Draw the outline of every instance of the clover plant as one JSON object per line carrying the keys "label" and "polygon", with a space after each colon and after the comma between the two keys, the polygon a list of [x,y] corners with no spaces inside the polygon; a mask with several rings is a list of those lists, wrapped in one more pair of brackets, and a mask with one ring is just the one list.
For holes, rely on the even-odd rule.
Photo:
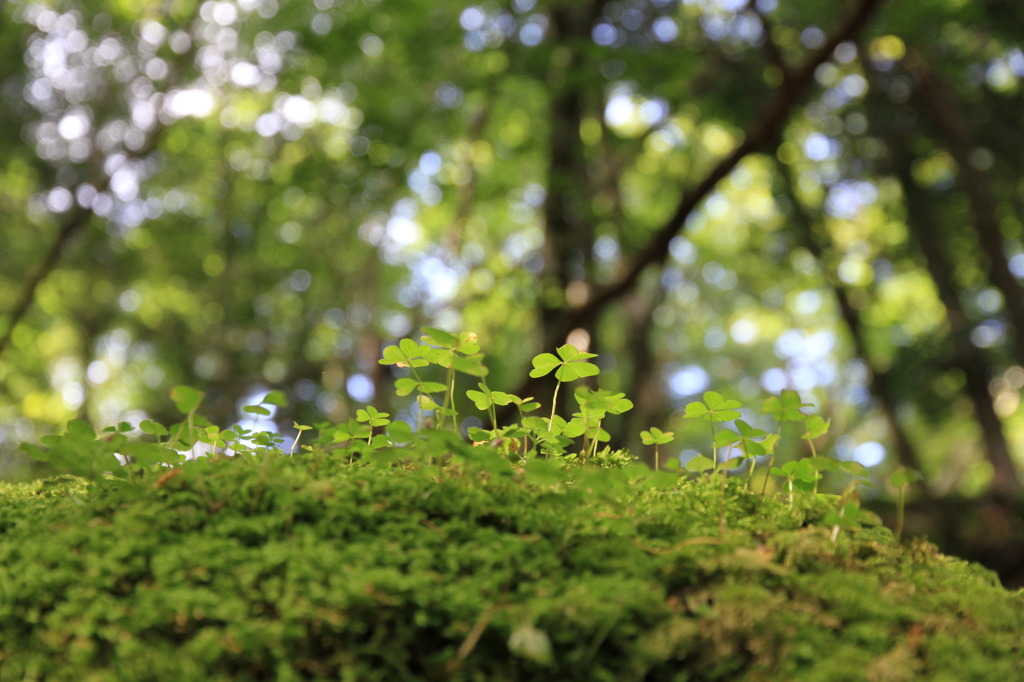
{"label": "clover plant", "polygon": [[659,446],[671,443],[674,438],[674,432],[664,432],[657,427],[653,427],[649,430],[641,431],[641,440],[644,445],[654,445],[655,467],[656,472],[660,470]]}
{"label": "clover plant", "polygon": [[894,532],[898,540],[902,535],[905,519],[905,499],[906,491],[910,484],[923,478],[921,473],[900,464],[893,472],[890,477],[890,483],[897,488],[897,517]]}
{"label": "clover plant", "polygon": [[[548,417],[530,414],[542,406],[531,397],[521,397],[491,388],[476,333],[454,333],[427,327],[418,341],[407,337],[384,347],[379,363],[400,370],[393,386],[398,397],[413,396],[418,409],[415,427],[371,405],[358,408],[353,419],[337,424],[293,425],[297,432],[287,455],[313,454],[315,467],[332,454],[387,466],[397,458],[396,450],[422,441],[432,453],[445,452],[485,465],[497,453],[539,480],[561,473],[567,465],[620,468],[631,482],[645,480],[656,487],[675,486],[684,474],[675,456],[663,464],[659,447],[673,442],[676,434],[653,427],[640,433],[641,443],[654,447],[654,466],[648,477],[630,453],[610,448],[611,435],[604,429],[605,418],[632,410],[633,404],[623,393],[579,385],[573,393],[579,409],[567,418],[557,413],[559,392],[563,384],[601,375],[599,367],[591,361],[598,356],[567,344],[532,357],[530,377],[539,378],[554,374],[555,385]],[[798,495],[817,500],[819,483],[826,471],[850,479],[825,518],[835,539],[841,528],[856,528],[866,518],[859,506],[857,488],[868,484],[866,470],[860,464],[820,456],[815,441],[828,433],[829,421],[803,411],[807,406],[796,391],[786,390],[765,400],[760,412],[778,423],[775,433],[757,428],[741,417],[742,403],[712,390],[685,407],[684,418],[708,423],[711,457],[699,453],[685,465],[689,475],[720,474],[719,526],[724,533],[726,484],[731,471],[749,462],[745,487],[749,490],[759,458],[768,458],[760,499],[764,499],[771,477],[784,480],[789,506],[795,505]],[[199,446],[210,455],[269,456],[281,452],[282,437],[274,433],[255,430],[259,418],[272,416],[270,406],[287,407],[282,391],[270,391],[255,405],[244,406],[243,411],[253,416],[252,430],[237,424],[226,430],[209,423],[197,413],[205,394],[190,386],[175,386],[169,394],[184,420],[169,427],[147,419],[139,424],[143,439],[128,438],[133,426],[124,422],[97,434],[86,422],[71,421],[63,435],[43,437],[41,446],[22,444],[29,456],[51,463],[57,470],[97,481],[109,479],[134,481],[150,467],[176,467]],[[810,455],[775,466],[776,455],[785,422],[800,423]],[[477,452],[460,433],[459,395],[485,414],[491,428],[469,427],[466,432],[472,444],[490,446]],[[900,509],[896,535],[902,531],[904,491],[917,473],[901,468],[890,479],[897,489]],[[613,496],[616,486],[596,479],[579,467],[572,476],[580,484]],[[517,422],[500,426],[495,408],[516,405]],[[457,392],[460,374],[476,385]],[[314,433],[313,440],[299,446],[299,439],[306,430]],[[441,472],[433,453],[423,465]]]}

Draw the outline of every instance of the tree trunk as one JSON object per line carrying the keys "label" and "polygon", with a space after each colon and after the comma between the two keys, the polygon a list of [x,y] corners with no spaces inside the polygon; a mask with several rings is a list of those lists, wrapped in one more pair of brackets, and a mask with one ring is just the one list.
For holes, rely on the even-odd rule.
{"label": "tree trunk", "polygon": [[[911,173],[911,159],[904,154],[895,159],[896,171],[906,202],[907,224],[911,234],[925,258],[926,266],[946,310],[950,338],[954,352],[954,363],[965,375],[967,392],[974,405],[976,417],[981,428],[987,456],[993,468],[990,490],[995,495],[1003,497],[1019,496],[1024,490],[1015,468],[1001,422],[995,411],[988,387],[988,365],[980,350],[971,343],[968,321],[960,305],[959,293],[953,282],[953,267],[945,253],[941,227],[933,217],[931,210],[931,200],[916,186]],[[901,141],[889,140],[890,149],[902,149]]]}

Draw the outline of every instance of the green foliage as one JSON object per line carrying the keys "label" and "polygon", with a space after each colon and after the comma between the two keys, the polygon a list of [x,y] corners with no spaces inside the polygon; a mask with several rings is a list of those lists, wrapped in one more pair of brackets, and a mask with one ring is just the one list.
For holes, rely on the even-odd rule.
{"label": "green foliage", "polygon": [[[672,417],[686,400],[653,381],[684,356],[716,386],[754,385],[767,372],[816,374],[815,393],[837,424],[857,423],[850,437],[887,442],[888,414],[848,397],[867,394],[869,378],[828,382],[826,376],[882,375],[926,471],[940,470],[947,444],[975,436],[953,347],[972,349],[971,330],[1009,329],[987,340],[984,359],[1009,443],[1017,442],[1021,327],[1010,287],[996,275],[1021,245],[1017,52],[1021,11],[1014,3],[908,2],[874,13],[816,70],[817,40],[836,36],[851,3],[641,3],[644,21],[624,21],[617,3],[468,3],[439,0],[420,5],[273,3],[212,14],[209,4],[64,0],[54,3],[1,3],[0,62],[15,96],[0,109],[0,201],[7,224],[0,256],[0,465],[18,440],[52,432],[72,418],[121,421],[130,405],[164,425],[176,418],[165,391],[183,383],[204,389],[203,413],[214,424],[230,421],[240,400],[255,391],[282,390],[290,400],[279,424],[354,420],[358,401],[343,388],[377,359],[379,339],[405,335],[418,325],[463,324],[492,338],[488,382],[512,391],[537,342],[580,313],[597,349],[617,359],[609,390],[658,392],[618,421],[630,434],[655,423],[677,430],[681,449],[704,443]],[[401,376],[398,397],[415,396],[437,426],[457,423],[455,400],[443,376]],[[916,186],[936,215],[930,238],[955,260],[947,278],[929,273],[907,209]],[[427,330],[430,362],[473,376],[472,339]],[[984,486],[986,462],[980,455],[968,463],[960,488]],[[72,34],[68,71],[56,73],[44,55],[63,53]],[[782,352],[794,335],[828,354]],[[759,17],[771,28],[758,40],[738,39]],[[619,279],[651,254],[661,254],[637,278]],[[899,121],[921,121],[908,145]],[[649,309],[651,324],[637,325],[632,311]],[[982,238],[985,221],[996,226],[994,240]],[[640,363],[629,357],[637,347],[651,350]],[[952,282],[955,296],[944,300],[942,282]],[[809,63],[814,79],[793,78]],[[397,415],[399,401],[376,407]]]}
{"label": "green foliage", "polygon": [[[369,404],[346,424],[301,426],[286,456],[275,433],[217,428],[197,414],[203,394],[181,386],[170,395],[186,421],[170,427],[143,421],[144,441],[131,440],[126,422],[97,433],[81,420],[26,451],[72,476],[22,487],[0,487],[0,583],[8,597],[0,603],[1,679],[339,679],[675,679],[685,670],[704,679],[730,679],[770,668],[779,679],[832,677],[852,660],[871,666],[891,655],[908,622],[919,624],[915,646],[895,664],[899,675],[929,671],[941,661],[944,675],[987,668],[1007,680],[1020,671],[1023,594],[1001,593],[988,573],[938,555],[926,544],[905,548],[859,505],[855,489],[865,481],[863,466],[811,455],[770,469],[788,483],[788,503],[757,495],[729,471],[738,462],[772,453],[779,438],[739,420],[741,404],[710,391],[686,415],[712,424],[712,448],[739,449],[743,457],[722,462],[699,456],[688,468],[721,474],[689,477],[636,463],[630,453],[605,446],[604,418],[633,408],[623,393],[580,386],[574,393],[579,409],[570,419],[527,417],[510,426],[470,430],[471,446],[454,429],[456,373],[478,380],[485,371],[475,336],[428,330],[420,345],[408,338],[384,349],[382,361],[410,371],[422,399],[430,366],[444,372],[447,403],[429,408],[453,419],[418,431]],[[538,355],[534,370],[563,382],[596,375],[595,356],[563,345],[555,362]],[[804,422],[807,441],[825,434],[826,422],[803,413],[799,396],[789,391],[764,403],[776,420]],[[465,395],[494,421],[493,406],[515,404],[523,415],[539,405],[478,383]],[[842,496],[816,493],[823,470],[851,476]],[[274,391],[246,412],[260,417],[287,403]],[[646,445],[667,445],[675,435],[653,427],[640,436]],[[953,663],[938,652],[954,632],[963,654]],[[202,444],[211,456],[187,462],[178,451]],[[891,482],[904,487],[914,476],[899,470]],[[299,437],[309,430],[314,438],[295,452]],[[868,642],[858,632],[886,634]]]}
{"label": "green foliage", "polygon": [[[599,367],[588,361],[598,356],[566,344],[557,349],[558,356],[544,352],[534,357],[531,376],[542,377],[554,372],[557,381],[550,418],[525,416],[539,406],[534,400],[490,389],[483,380],[465,393],[477,409],[487,412],[493,428],[471,427],[466,434],[476,444],[490,443],[508,460],[523,464],[541,456],[579,465],[589,462],[603,468],[627,468],[634,460],[630,453],[606,446],[612,436],[601,426],[607,416],[625,414],[635,406],[623,393],[580,386],[573,395],[580,409],[567,420],[554,412],[561,383],[599,375]],[[423,428],[423,415],[431,410],[441,416],[435,432],[457,431],[456,374],[482,379],[487,371],[475,332],[454,334],[429,327],[419,343],[407,337],[383,349],[380,363],[408,370],[412,376],[395,379],[395,390],[401,398],[417,391],[418,430],[371,405],[357,409],[355,418],[344,423],[319,425],[317,441],[301,448],[318,456],[339,455],[351,462],[367,455],[430,440],[434,431]],[[100,480],[108,474],[133,480],[148,470],[181,462],[182,453],[204,445],[210,454],[269,457],[284,440],[275,433],[248,430],[239,425],[224,431],[196,414],[204,395],[196,389],[179,385],[170,396],[186,421],[169,428],[147,419],[140,424],[140,430],[156,442],[132,440],[126,434],[132,430],[128,423],[107,429],[101,437],[82,421],[72,421],[63,435],[44,437],[42,447],[24,443],[24,452],[62,472]],[[823,471],[844,471],[861,475],[850,483],[855,487],[863,482],[863,472],[816,454],[813,441],[828,432],[828,422],[801,410],[807,406],[793,390],[765,400],[762,411],[779,422],[780,431],[770,435],[740,419],[742,403],[708,390],[700,401],[687,404],[685,417],[709,422],[713,457],[698,454],[687,463],[688,472],[720,472],[723,496],[729,471],[750,460],[746,485],[749,489],[757,457],[771,455],[767,472],[784,480],[792,506],[797,492],[816,496]],[[811,456],[772,466],[783,422],[803,422]],[[255,418],[272,414],[267,406],[288,407],[282,391],[270,391],[256,404],[242,409]],[[658,446],[673,442],[675,435],[655,427],[640,434],[642,443],[655,446],[655,472],[662,471]],[[498,428],[494,407],[515,404],[519,411],[520,422]],[[294,455],[301,434],[314,428],[295,423],[297,433],[288,453]],[[434,366],[444,371],[444,382],[432,381],[425,372]],[[740,452],[740,456],[719,462],[718,452],[723,449]],[[898,472],[892,480],[904,485],[910,480]],[[428,397],[437,392],[446,395],[442,404]],[[719,508],[719,522],[724,533],[724,507]],[[117,456],[129,456],[125,466],[120,466]],[[667,470],[678,469],[675,458]],[[736,431],[726,427],[734,421]],[[845,494],[838,505],[847,504]]]}
{"label": "green foliage", "polygon": [[682,675],[702,679],[850,679],[850,671],[873,671],[886,678],[1016,679],[1023,673],[1024,592],[1007,593],[982,568],[940,555],[927,543],[901,547],[885,529],[852,527],[834,544],[822,524],[833,506],[817,499],[801,509],[751,494],[734,478],[725,487],[728,534],[721,534],[710,510],[718,507],[722,490],[712,478],[687,479],[635,465],[622,469],[577,468],[551,458],[515,465],[494,448],[466,446],[450,432],[433,431],[414,446],[349,461],[342,451],[304,450],[295,456],[203,458],[168,469],[148,469],[137,485],[84,485],[79,479],[57,479],[16,486],[0,484],[0,586],[1,679],[68,680],[208,679],[295,680],[675,680]]}
{"label": "green foliage", "polygon": [[554,371],[557,381],[552,400],[552,408],[548,426],[549,431],[553,428],[559,388],[563,382],[571,381],[583,378],[596,376],[601,372],[597,366],[587,361],[597,355],[580,351],[570,344],[565,344],[557,349],[558,356],[548,353],[542,353],[535,356],[532,360],[533,369],[528,374],[534,378],[544,377]]}
{"label": "green foliage", "polygon": [[890,477],[890,483],[897,488],[897,518],[894,531],[897,538],[902,537],[903,527],[904,529],[906,492],[910,484],[923,478],[922,474],[905,466],[900,465],[893,472]]}
{"label": "green foliage", "polygon": [[641,440],[644,445],[655,445],[655,471],[660,470],[660,465],[659,446],[673,442],[674,436],[674,432],[664,432],[657,427],[653,427],[649,430],[641,431]]}

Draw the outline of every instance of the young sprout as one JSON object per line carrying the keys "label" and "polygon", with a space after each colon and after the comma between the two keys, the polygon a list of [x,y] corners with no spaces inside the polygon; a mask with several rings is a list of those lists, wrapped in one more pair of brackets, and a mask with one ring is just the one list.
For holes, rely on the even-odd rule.
{"label": "young sprout", "polygon": [[703,396],[703,401],[691,402],[686,406],[685,417],[693,419],[703,419],[710,423],[713,448],[713,466],[718,467],[718,454],[719,440],[716,433],[715,424],[735,420],[741,416],[738,410],[743,405],[739,401],[724,398],[721,394],[713,391],[706,391]]}
{"label": "young sprout", "polygon": [[364,409],[358,408],[356,418],[357,422],[364,423],[371,427],[370,433],[367,437],[367,443],[372,443],[372,427],[384,427],[390,424],[389,413],[379,411],[372,406],[368,406]]}
{"label": "young sprout", "polygon": [[511,404],[516,400],[516,396],[500,391],[493,391],[488,388],[485,382],[479,382],[478,386],[480,390],[467,390],[466,394],[479,410],[486,410],[491,420],[493,430],[498,430],[495,406],[505,406]]}
{"label": "young sprout", "polygon": [[530,371],[529,375],[534,378],[542,377],[554,371],[557,382],[552,401],[552,409],[548,424],[549,432],[553,427],[559,389],[562,383],[586,377],[596,376],[601,372],[595,364],[586,361],[598,355],[579,350],[571,344],[566,344],[556,349],[557,357],[550,353],[541,353],[533,358],[532,363],[534,369]]}
{"label": "young sprout", "polygon": [[296,436],[294,440],[290,449],[289,455],[293,455],[296,447],[303,432],[307,430],[311,430],[313,427],[306,425],[301,425],[296,422],[293,422],[293,426],[297,431]]}
{"label": "young sprout", "polygon": [[431,344],[425,347],[424,356],[428,362],[446,369],[446,381],[443,387],[445,398],[438,411],[443,419],[439,426],[443,427],[444,418],[450,416],[453,430],[457,430],[457,412],[455,406],[455,371],[482,378],[488,374],[488,370],[483,364],[483,357],[479,352],[478,334],[471,332],[462,332],[456,335],[440,329],[427,327],[423,330],[427,333],[420,339],[426,344]]}
{"label": "young sprout", "polygon": [[573,421],[580,424],[584,438],[583,454],[589,453],[590,458],[596,455],[599,443],[610,440],[610,435],[601,428],[602,421],[609,414],[619,415],[633,408],[633,403],[625,397],[624,393],[616,393],[606,390],[591,390],[583,386],[575,392],[575,397],[581,408],[580,412],[575,415]]}
{"label": "young sprout", "polygon": [[[789,421],[806,422],[808,416],[800,410],[804,407],[810,407],[810,405],[803,403],[798,393],[793,390],[785,389],[777,396],[771,396],[764,401],[761,411],[773,417],[778,424],[777,439],[781,437],[783,423]],[[773,447],[767,467],[771,470],[774,466],[776,454]],[[769,477],[766,475],[762,488],[761,494],[762,500],[766,492]]]}
{"label": "young sprout", "polygon": [[385,347],[382,356],[378,363],[382,365],[393,365],[398,367],[411,369],[412,377],[401,377],[394,382],[397,395],[402,396],[408,395],[414,390],[418,392],[417,401],[420,408],[418,415],[418,428],[423,427],[423,411],[437,407],[436,403],[430,398],[430,394],[446,391],[446,386],[442,383],[425,381],[416,369],[428,366],[430,363],[423,355],[432,348],[416,343],[413,339],[403,338],[398,344]]}
{"label": "young sprout", "polygon": [[[828,432],[830,425],[830,420],[826,420],[818,415],[808,415],[805,421],[805,434],[801,437],[808,442],[811,452],[812,461],[818,458],[817,452],[814,444],[814,440],[824,435]],[[814,493],[818,493],[818,484],[816,479],[814,485]]]}
{"label": "young sprout", "polygon": [[644,445],[654,445],[655,459],[655,470],[660,471],[659,445],[668,444],[674,440],[674,433],[670,431],[665,433],[656,427],[653,427],[649,430],[641,431],[641,440]]}
{"label": "young sprout", "polygon": [[[196,412],[203,398],[205,393],[189,386],[180,385],[171,389],[170,396],[179,411],[185,414],[188,433],[187,439],[190,446],[194,444],[196,440],[194,434]],[[182,437],[182,428],[186,425],[181,425],[178,429],[173,441],[180,444]]]}
{"label": "young sprout", "polygon": [[780,467],[771,467],[770,473],[787,479],[787,484],[790,506],[794,501],[794,483],[801,483],[808,487],[815,486],[820,475],[815,467],[809,459],[805,458],[798,460],[792,460],[787,462]]}
{"label": "young sprout", "polygon": [[896,525],[893,531],[898,541],[901,537],[904,529],[905,515],[905,499],[906,491],[910,484],[923,478],[922,474],[917,471],[901,465],[895,469],[890,478],[891,484],[897,488],[897,516]]}

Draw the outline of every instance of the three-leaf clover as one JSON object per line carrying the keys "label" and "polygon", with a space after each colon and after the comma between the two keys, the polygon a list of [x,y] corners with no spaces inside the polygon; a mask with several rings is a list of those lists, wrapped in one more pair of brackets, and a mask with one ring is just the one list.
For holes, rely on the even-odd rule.
{"label": "three-leaf clover", "polygon": [[598,355],[580,350],[570,344],[566,344],[556,349],[558,356],[548,353],[541,353],[533,358],[532,363],[534,368],[530,373],[531,377],[538,378],[546,375],[554,370],[556,379],[560,382],[564,382],[597,375],[601,372],[596,365],[586,361]]}
{"label": "three-leaf clover", "polygon": [[743,406],[739,401],[725,398],[720,394],[714,391],[706,391],[703,396],[703,401],[691,402],[686,407],[684,417],[694,419],[701,419],[710,422],[712,434],[713,452],[713,462],[716,467],[718,463],[717,451],[719,446],[714,424],[738,419],[741,415],[737,409]]}
{"label": "three-leaf clover", "polygon": [[653,427],[649,430],[641,431],[641,440],[644,445],[655,445],[655,471],[660,470],[659,446],[665,444],[671,443],[674,439],[674,433],[670,431],[664,432],[657,427]]}
{"label": "three-leaf clover", "polygon": [[497,424],[495,406],[505,406],[519,399],[514,395],[499,391],[493,391],[488,388],[484,382],[480,382],[478,386],[480,390],[467,390],[466,394],[474,403],[477,409],[487,411],[492,420],[492,428],[497,429]]}
{"label": "three-leaf clover", "polygon": [[[357,410],[356,417],[356,421],[360,423],[366,424],[371,427],[384,427],[391,423],[389,413],[379,411],[374,407],[368,405],[365,409],[361,408]],[[372,438],[372,431],[368,438],[369,443]]]}
{"label": "three-leaf clover", "polygon": [[552,409],[549,424],[549,431],[554,418],[558,392],[561,384],[565,382],[598,375],[601,371],[596,365],[586,361],[598,355],[592,353],[581,351],[571,344],[566,344],[556,349],[557,356],[550,353],[542,353],[535,356],[532,360],[533,370],[528,374],[534,378],[544,377],[554,371],[557,382],[552,401]]}

